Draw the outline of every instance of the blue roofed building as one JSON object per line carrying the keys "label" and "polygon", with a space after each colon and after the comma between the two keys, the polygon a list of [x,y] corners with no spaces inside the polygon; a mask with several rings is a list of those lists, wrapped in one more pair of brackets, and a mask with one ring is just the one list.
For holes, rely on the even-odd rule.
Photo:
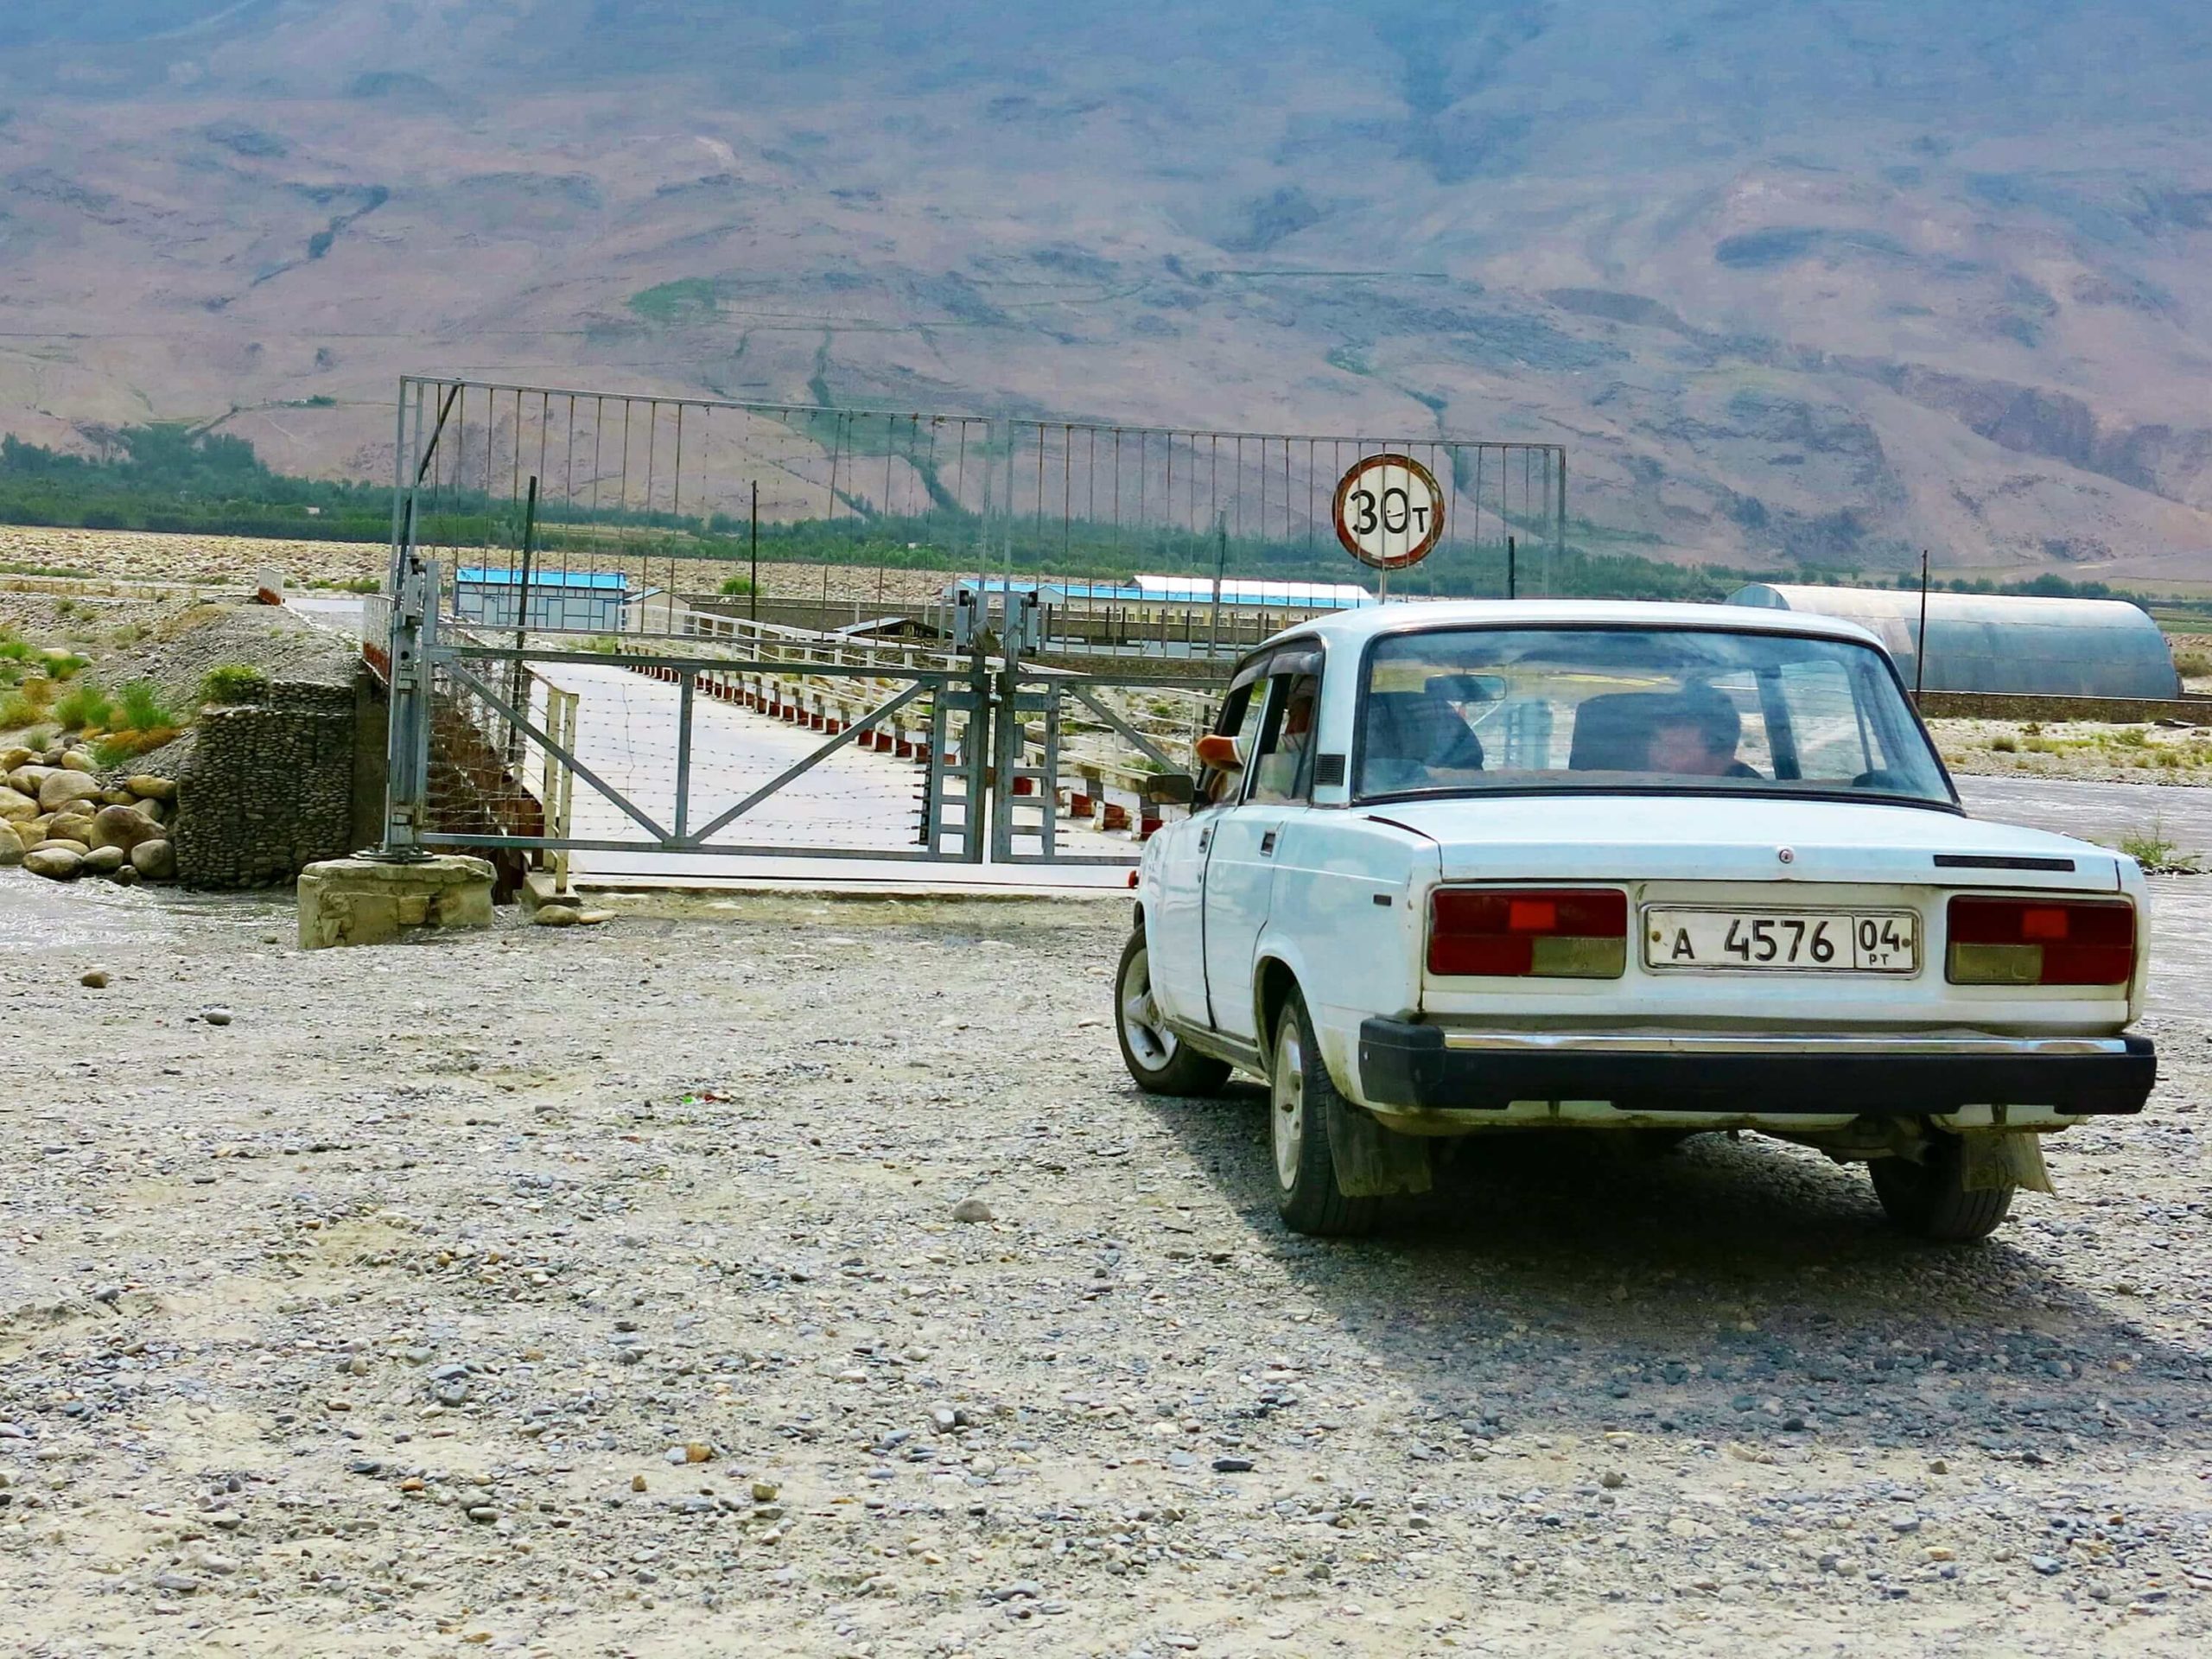
{"label": "blue roofed building", "polygon": [[[626,608],[635,598],[622,574],[533,569],[529,575],[527,627],[610,633],[623,631]],[[515,627],[520,623],[524,575],[518,568],[462,568],[454,572],[454,612],[462,621],[489,626]]]}

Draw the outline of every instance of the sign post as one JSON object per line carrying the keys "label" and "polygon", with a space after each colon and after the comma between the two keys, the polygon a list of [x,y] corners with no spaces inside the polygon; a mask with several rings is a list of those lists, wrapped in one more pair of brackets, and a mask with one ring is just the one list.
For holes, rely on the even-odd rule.
{"label": "sign post", "polygon": [[1446,509],[1446,495],[1433,474],[1419,461],[1401,454],[1388,453],[1363,458],[1344,474],[1336,491],[1333,509],[1334,524],[1341,544],[1355,559],[1379,571],[1382,596],[1387,600],[1389,573],[1417,564],[1431,552],[1444,535]]}

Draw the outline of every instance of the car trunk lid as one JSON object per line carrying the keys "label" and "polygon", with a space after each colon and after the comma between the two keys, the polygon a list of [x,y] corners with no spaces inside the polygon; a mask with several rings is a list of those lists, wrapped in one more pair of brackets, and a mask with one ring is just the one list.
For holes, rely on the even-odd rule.
{"label": "car trunk lid", "polygon": [[1560,791],[1524,796],[1490,795],[1380,803],[1362,810],[1436,842],[1444,880],[1624,880],[1823,884],[1835,883],[2110,892],[2120,887],[2120,861],[2111,852],[2050,833],[1923,808],[1870,803],[1715,796],[1583,794]]}

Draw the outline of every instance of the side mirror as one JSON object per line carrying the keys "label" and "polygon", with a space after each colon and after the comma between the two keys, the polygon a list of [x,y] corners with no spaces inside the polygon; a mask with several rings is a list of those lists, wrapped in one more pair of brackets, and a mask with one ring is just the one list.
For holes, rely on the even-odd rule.
{"label": "side mirror", "polygon": [[1243,763],[1233,735],[1212,734],[1200,737],[1195,747],[1195,756],[1202,766],[1217,771],[1230,771],[1241,769]]}
{"label": "side mirror", "polygon": [[1196,798],[1196,781],[1186,774],[1166,773],[1154,776],[1147,784],[1143,795],[1147,803],[1184,805],[1192,804]]}

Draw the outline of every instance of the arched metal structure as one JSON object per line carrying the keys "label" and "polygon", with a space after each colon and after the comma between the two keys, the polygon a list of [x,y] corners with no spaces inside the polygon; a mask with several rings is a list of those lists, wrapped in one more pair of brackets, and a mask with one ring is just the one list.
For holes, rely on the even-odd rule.
{"label": "arched metal structure", "polygon": [[[1919,682],[1926,690],[2166,700],[2181,695],[2180,682],[2164,635],[2147,613],[2126,601],[1930,592],[1926,596],[1926,660]],[[1754,582],[1731,595],[1728,603],[1837,617],[1860,624],[1876,634],[1896,658],[1909,685],[1916,678],[1922,596],[1916,590],[1849,588]]]}

